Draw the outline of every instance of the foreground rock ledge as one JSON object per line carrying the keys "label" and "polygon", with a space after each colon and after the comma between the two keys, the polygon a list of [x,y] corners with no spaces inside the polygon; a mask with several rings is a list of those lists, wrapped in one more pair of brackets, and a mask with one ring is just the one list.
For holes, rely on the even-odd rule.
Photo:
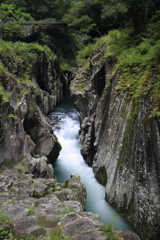
{"label": "foreground rock ledge", "polygon": [[[71,179],[61,184],[57,183],[55,179],[51,178],[47,179],[43,178],[34,179],[34,174],[21,174],[14,170],[8,170],[0,174],[0,203],[1,207],[0,220],[1,234],[3,230],[7,230],[6,235],[3,239],[10,239],[8,233],[10,232],[14,239],[18,240],[22,239],[36,239],[43,240],[50,236],[60,239],[64,239],[68,238],[78,240],[84,239],[87,240],[105,240],[110,238],[104,233],[102,226],[104,225],[100,222],[98,214],[84,212],[85,207],[86,191],[85,187],[79,176],[76,174],[72,174]],[[138,236],[132,232],[117,230],[118,236],[123,236],[116,239],[139,240]],[[9,217],[4,222],[4,215]]]}

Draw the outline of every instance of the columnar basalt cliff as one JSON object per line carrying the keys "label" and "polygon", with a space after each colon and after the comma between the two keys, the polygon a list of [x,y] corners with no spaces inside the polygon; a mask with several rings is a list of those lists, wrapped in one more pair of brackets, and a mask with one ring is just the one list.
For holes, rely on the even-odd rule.
{"label": "columnar basalt cliff", "polygon": [[[45,175],[45,171],[47,177],[53,176],[53,169],[51,165],[46,163],[52,163],[57,157],[61,148],[56,137],[53,132],[52,127],[48,124],[44,115],[54,110],[56,105],[63,100],[63,96],[68,87],[68,84],[64,76],[54,55],[47,56],[47,51],[36,49],[36,47],[31,45],[30,54],[24,51],[24,54],[28,54],[32,61],[29,63],[20,63],[25,59],[18,58],[18,55],[11,56],[9,49],[7,54],[1,56],[1,72],[0,79],[1,87],[4,89],[1,96],[1,119],[0,130],[1,134],[0,143],[0,163],[1,167],[5,168],[15,167],[19,168],[19,171],[33,173],[37,176]],[[21,51],[23,48],[23,44],[21,44]],[[43,164],[44,170],[41,169]],[[39,172],[40,168],[43,173]]]}
{"label": "columnar basalt cliff", "polygon": [[111,78],[111,73],[114,67],[114,63],[111,57],[104,58],[104,54],[100,46],[99,49],[91,55],[88,63],[81,66],[74,80],[71,85],[71,89],[75,104],[80,116],[81,124],[81,131],[80,135],[82,144],[81,151],[86,162],[92,167],[96,177],[99,182],[106,186],[106,198],[119,212],[125,216],[143,240],[158,240],[160,236],[160,161],[160,121],[159,117],[152,117],[152,99],[148,94],[141,98],[141,101],[136,101],[136,99],[128,97],[127,92],[122,90],[116,90],[119,83],[119,74],[117,71]]}

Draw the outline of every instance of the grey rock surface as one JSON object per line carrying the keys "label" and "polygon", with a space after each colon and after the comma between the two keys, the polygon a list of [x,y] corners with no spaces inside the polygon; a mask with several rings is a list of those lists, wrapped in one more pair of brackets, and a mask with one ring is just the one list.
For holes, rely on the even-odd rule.
{"label": "grey rock surface", "polygon": [[81,128],[80,137],[82,146],[81,152],[85,160],[92,168],[98,181],[106,187],[106,199],[111,205],[115,206],[118,211],[124,215],[143,240],[155,239],[158,240],[160,235],[160,197],[159,193],[160,175],[159,167],[160,151],[160,144],[159,117],[150,117],[153,109],[151,104],[152,100],[150,96],[146,96],[139,102],[132,99],[128,99],[127,93],[115,90],[118,84],[119,74],[116,72],[112,78],[109,77],[114,65],[111,56],[104,60],[100,47],[95,54],[99,57],[90,56],[89,65],[81,66],[74,79],[71,84],[71,90],[74,101],[81,120]]}
{"label": "grey rock surface", "polygon": [[[1,204],[0,219],[0,227],[7,230],[5,239],[7,239],[8,233],[15,239],[19,240],[23,238],[34,239],[32,238],[43,240],[49,237],[59,239],[68,237],[74,240],[83,239],[94,240],[105,240],[110,238],[103,232],[103,224],[100,222],[98,214],[84,212],[84,201],[81,202],[80,196],[86,196],[86,190],[81,180],[77,174],[73,174],[66,184],[66,182],[59,185],[54,178],[44,179],[46,178],[37,178],[35,179],[33,174],[21,174],[14,170],[8,170],[0,174],[1,182],[3,178],[3,186],[1,183],[1,189],[0,200]],[[70,186],[70,190],[69,195],[74,196],[74,200],[65,200],[56,196],[57,191]],[[128,234],[125,230],[122,236],[126,235],[128,240],[140,240],[132,237],[137,235],[133,233]],[[115,233],[113,229],[114,236],[117,233]],[[75,194],[76,190],[78,194]]]}

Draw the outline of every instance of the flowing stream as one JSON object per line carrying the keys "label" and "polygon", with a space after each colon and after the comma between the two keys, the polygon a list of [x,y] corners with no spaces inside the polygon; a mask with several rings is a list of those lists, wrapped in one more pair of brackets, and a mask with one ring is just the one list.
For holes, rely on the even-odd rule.
{"label": "flowing stream", "polygon": [[66,97],[63,103],[52,113],[55,117],[59,118],[58,124],[53,127],[54,130],[62,147],[60,154],[57,160],[53,165],[58,182],[61,183],[70,178],[72,173],[77,173],[81,178],[85,185],[87,190],[86,211],[95,213],[99,214],[101,222],[106,223],[110,223],[115,227],[120,229],[129,230],[133,231],[133,230],[124,218],[117,213],[116,210],[105,201],[105,188],[100,184],[99,184],[95,178],[91,167],[90,167],[84,162],[83,158],[80,153],[80,142],[78,132],[80,127],[79,124],[79,119],[75,109],[71,97]]}

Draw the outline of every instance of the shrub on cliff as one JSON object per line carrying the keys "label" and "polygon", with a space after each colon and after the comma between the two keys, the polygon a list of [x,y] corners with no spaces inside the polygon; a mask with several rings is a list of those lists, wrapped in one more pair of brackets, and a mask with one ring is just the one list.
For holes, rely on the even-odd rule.
{"label": "shrub on cliff", "polygon": [[[10,93],[8,82],[12,82],[12,84],[16,84],[24,82],[28,84],[29,85],[33,85],[33,84],[31,80],[31,75],[34,64],[38,56],[44,58],[46,57],[47,61],[54,60],[56,59],[56,55],[46,46],[42,46],[37,44],[38,43],[29,43],[31,44],[16,42],[18,43],[7,42],[0,40],[0,54],[1,58],[0,67],[0,96],[1,101],[6,99],[9,98],[9,91]],[[23,94],[23,91],[20,92]]]}
{"label": "shrub on cliff", "polygon": [[123,92],[127,92],[128,99],[133,98],[137,101],[141,101],[142,97],[148,95],[152,96],[152,101],[153,111],[151,116],[160,116],[160,94],[159,96],[160,88],[160,71],[159,67],[160,55],[160,40],[154,38],[154,36],[149,38],[144,38],[137,44],[134,33],[133,29],[127,29],[121,30],[114,30],[110,31],[108,35],[102,37],[95,40],[95,42],[87,46],[81,51],[79,53],[77,57],[78,64],[84,68],[88,69],[91,68],[91,62],[96,59],[100,62],[104,63],[107,57],[111,56],[114,61],[114,67],[110,76],[109,76],[111,80],[115,73],[119,74],[118,86],[116,87],[117,93]]}
{"label": "shrub on cliff", "polygon": [[21,28],[20,25],[13,22],[8,22],[4,25],[3,30],[3,39],[7,41],[12,41],[14,42],[22,39],[23,35],[21,32]]}

